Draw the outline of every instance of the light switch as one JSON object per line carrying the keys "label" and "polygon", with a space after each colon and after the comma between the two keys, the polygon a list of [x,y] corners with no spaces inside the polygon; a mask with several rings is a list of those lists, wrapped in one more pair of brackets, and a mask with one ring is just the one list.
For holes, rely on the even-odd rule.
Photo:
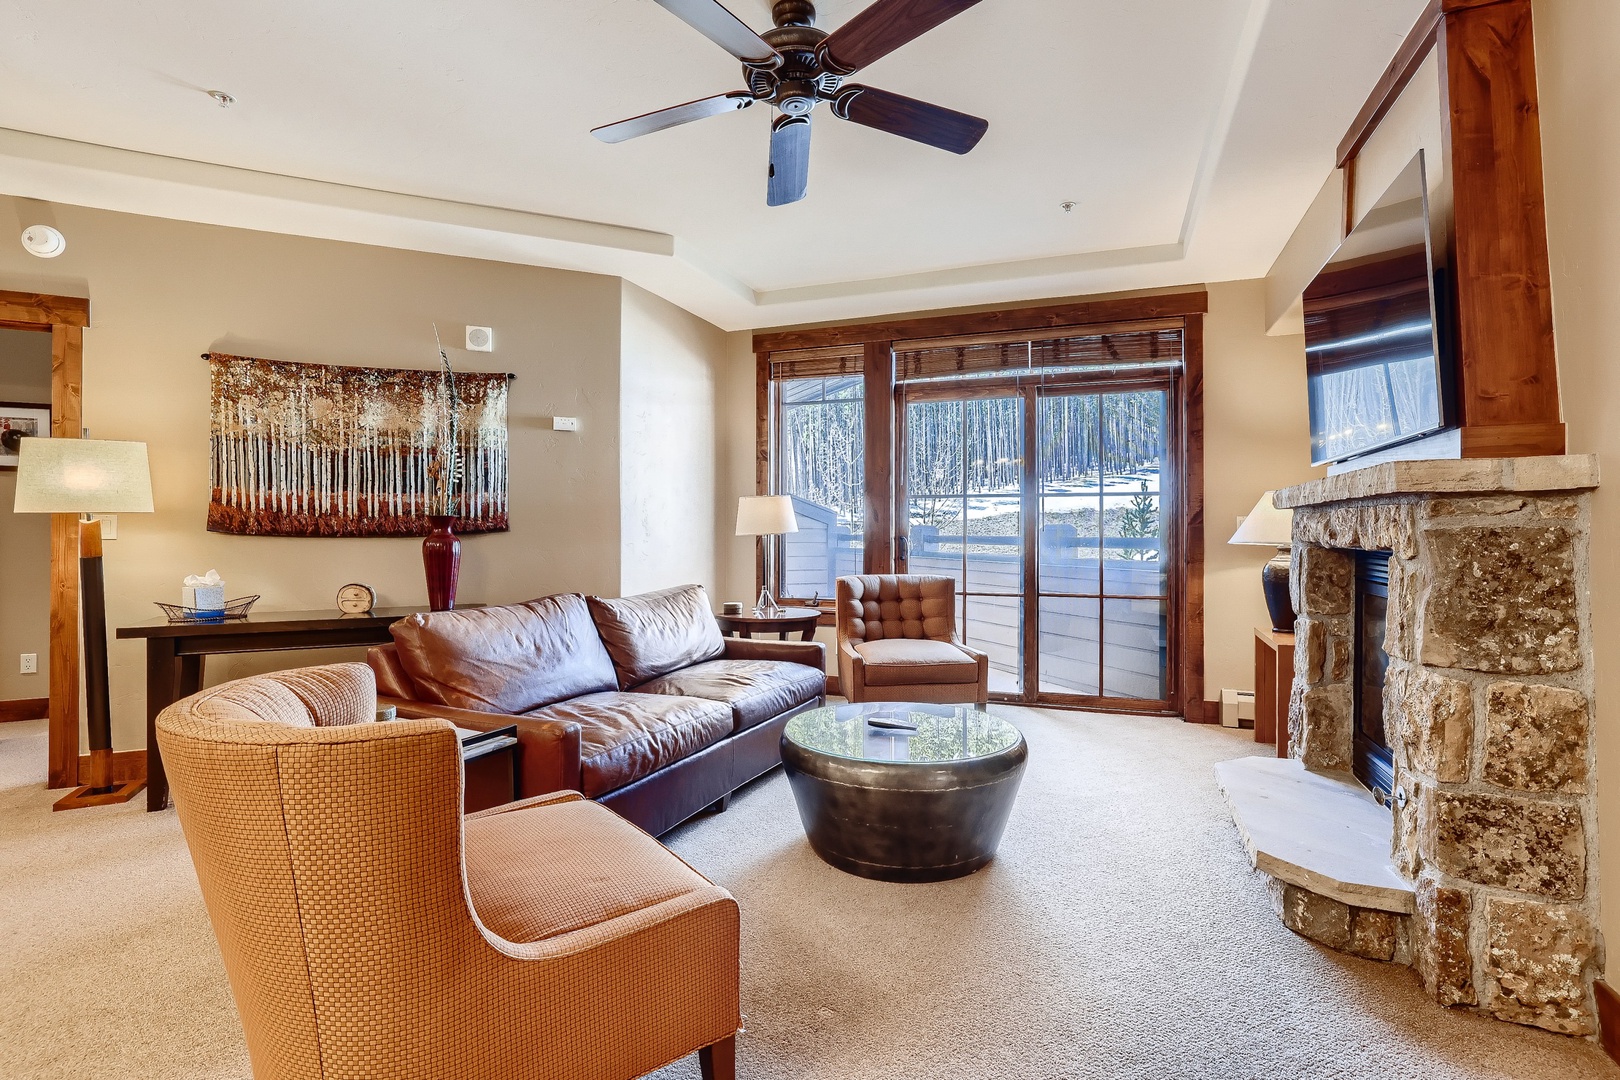
{"label": "light switch", "polygon": [[118,538],[118,517],[114,514],[98,514],[93,516],[100,523],[102,540],[114,540]]}
{"label": "light switch", "polygon": [[560,431],[579,431],[579,419],[575,417],[556,416],[552,418],[552,424],[553,430]]}

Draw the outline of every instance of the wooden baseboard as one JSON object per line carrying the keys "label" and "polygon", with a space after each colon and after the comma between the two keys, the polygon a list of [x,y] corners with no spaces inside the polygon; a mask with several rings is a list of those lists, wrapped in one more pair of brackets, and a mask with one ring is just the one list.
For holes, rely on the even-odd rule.
{"label": "wooden baseboard", "polygon": [[[142,750],[116,751],[112,754],[111,781],[120,785],[139,781],[144,783],[147,774],[146,751]],[[89,775],[90,759],[88,755],[80,755],[78,762],[78,775],[84,777]]]}
{"label": "wooden baseboard", "polygon": [[0,723],[37,720],[48,718],[49,698],[0,700]]}
{"label": "wooden baseboard", "polygon": [[1184,721],[1191,723],[1219,723],[1220,705],[1218,701],[1201,700],[1189,703],[1184,715]]}
{"label": "wooden baseboard", "polygon": [[830,674],[826,676],[826,693],[829,695],[841,695],[841,689],[840,676],[836,674]]}
{"label": "wooden baseboard", "polygon": [[1594,990],[1599,1023],[1599,1041],[1602,1048],[1615,1063],[1620,1063],[1620,994],[1602,979],[1595,981]]}

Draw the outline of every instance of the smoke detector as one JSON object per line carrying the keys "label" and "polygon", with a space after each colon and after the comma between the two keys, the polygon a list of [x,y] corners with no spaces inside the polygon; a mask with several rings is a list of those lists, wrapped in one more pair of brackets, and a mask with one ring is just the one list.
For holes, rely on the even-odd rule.
{"label": "smoke detector", "polygon": [[27,227],[21,234],[22,245],[29,253],[41,258],[54,258],[65,252],[66,240],[62,233],[51,226],[39,224]]}
{"label": "smoke detector", "polygon": [[465,327],[466,333],[466,350],[474,352],[493,352],[493,328],[469,325]]}

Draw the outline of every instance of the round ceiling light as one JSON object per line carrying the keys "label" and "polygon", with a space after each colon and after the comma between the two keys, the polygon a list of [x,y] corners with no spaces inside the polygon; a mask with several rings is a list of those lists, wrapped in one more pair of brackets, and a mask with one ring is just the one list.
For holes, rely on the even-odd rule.
{"label": "round ceiling light", "polygon": [[21,242],[28,252],[40,258],[53,258],[62,254],[66,247],[66,240],[62,233],[53,227],[41,224],[27,227],[21,234]]}
{"label": "round ceiling light", "polygon": [[235,100],[233,96],[221,90],[212,89],[206,91],[207,95],[215,101],[221,108],[227,108],[234,104]]}

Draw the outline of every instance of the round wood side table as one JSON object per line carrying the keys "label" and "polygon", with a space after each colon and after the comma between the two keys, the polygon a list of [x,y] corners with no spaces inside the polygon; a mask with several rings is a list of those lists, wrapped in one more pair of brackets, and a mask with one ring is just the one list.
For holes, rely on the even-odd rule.
{"label": "round wood side table", "polygon": [[822,612],[812,608],[782,608],[779,614],[762,614],[755,611],[746,611],[740,614],[717,613],[715,617],[722,634],[750,638],[756,633],[777,633],[780,640],[787,640],[790,633],[799,632],[803,641],[812,641]]}

